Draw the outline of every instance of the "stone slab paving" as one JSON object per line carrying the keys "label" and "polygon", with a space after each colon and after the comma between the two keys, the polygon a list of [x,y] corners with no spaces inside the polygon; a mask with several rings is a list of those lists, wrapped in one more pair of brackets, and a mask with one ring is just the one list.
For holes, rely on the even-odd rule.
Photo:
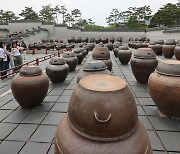
{"label": "stone slab paving", "polygon": [[[73,90],[76,85],[76,80],[77,74],[81,69],[83,64],[80,64],[74,72],[70,72],[65,82],[61,84],[52,84],[50,81],[50,86],[47,97],[45,99],[42,105],[34,109],[30,110],[23,110],[14,99],[11,92],[0,98],[0,154],[54,154],[54,146],[53,141],[56,129],[62,117],[67,113],[68,107],[68,103]],[[147,85],[143,85],[136,82],[131,70],[130,65],[125,66],[121,65],[118,59],[114,57],[113,53],[111,53],[111,59],[113,63],[113,74],[121,77],[127,81],[134,95],[137,105],[138,112],[139,118],[145,126],[149,135],[154,153],[155,154],[165,154],[163,153],[175,154],[180,153],[180,120],[176,119],[172,119],[165,117],[160,116],[156,107],[148,92],[148,88]],[[0,82],[0,95],[10,89],[10,83],[11,79],[7,79]],[[40,65],[43,70],[44,70],[48,62],[47,60]],[[91,58],[90,53],[87,58],[83,62],[83,63],[88,60]]]}

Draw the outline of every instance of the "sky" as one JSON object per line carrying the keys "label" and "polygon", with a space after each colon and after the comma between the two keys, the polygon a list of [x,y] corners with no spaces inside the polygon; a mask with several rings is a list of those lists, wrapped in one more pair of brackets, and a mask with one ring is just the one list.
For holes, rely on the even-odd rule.
{"label": "sky", "polygon": [[86,19],[91,18],[96,24],[105,26],[107,25],[106,20],[106,16],[107,18],[114,7],[120,11],[118,12],[125,11],[130,7],[137,7],[146,5],[150,5],[152,10],[154,14],[159,8],[168,3],[176,3],[179,1],[177,0],[0,0],[1,7],[0,8],[1,9],[5,11],[12,11],[16,14],[18,15],[25,7],[25,6],[29,7],[33,7],[33,10],[37,11],[41,10],[42,6],[45,5],[52,4],[52,6],[60,5],[66,5],[68,12],[70,12],[74,9],[78,9],[81,10],[82,16],[82,18]]}

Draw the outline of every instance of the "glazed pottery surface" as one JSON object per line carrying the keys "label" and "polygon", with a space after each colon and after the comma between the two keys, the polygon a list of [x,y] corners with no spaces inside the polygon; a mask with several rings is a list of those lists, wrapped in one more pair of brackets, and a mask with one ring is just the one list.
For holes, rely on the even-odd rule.
{"label": "glazed pottery surface", "polygon": [[87,138],[100,141],[114,141],[125,138],[129,136],[137,130],[138,124],[137,110],[135,100],[131,91],[126,82],[120,78],[110,75],[103,75],[99,74],[97,75],[93,75],[82,78],[79,83],[74,90],[71,96],[68,109],[68,113],[69,123],[74,131],[79,134]]}
{"label": "glazed pottery surface", "polygon": [[136,51],[135,51],[131,60],[131,68],[134,75],[137,81],[138,82],[144,84],[148,82],[148,79],[150,75],[155,69],[157,67],[158,61],[155,54],[151,48],[141,48]]}
{"label": "glazed pottery surface", "polygon": [[112,63],[111,59],[107,59],[109,60],[102,60],[106,65],[108,70],[111,72],[112,70]]}
{"label": "glazed pottery surface", "polygon": [[180,46],[176,46],[174,50],[174,53],[177,60],[180,60]]}
{"label": "glazed pottery surface", "polygon": [[152,151],[150,141],[147,133],[145,128],[144,127],[140,121],[138,125],[137,131],[132,134],[131,136],[125,139],[119,141],[113,142],[106,142],[94,141],[83,137],[74,132],[69,125],[68,121],[68,117],[66,114],[61,121],[57,129],[55,140],[55,154],[90,154],[94,153],[103,154],[152,154]]}
{"label": "glazed pottery surface", "polygon": [[69,66],[69,71],[72,72],[70,71],[75,71],[76,67],[78,63],[78,59],[75,54],[74,52],[65,52],[64,51],[63,56],[66,62]]}
{"label": "glazed pottery surface", "polygon": [[92,55],[93,59],[102,60],[106,60],[110,59],[110,53],[107,47],[95,47],[92,52]]}
{"label": "glazed pottery surface", "polygon": [[92,61],[86,62],[83,67],[83,70],[78,73],[77,79],[77,83],[79,83],[80,80],[85,77],[90,75],[99,74],[107,74],[111,75],[111,73],[108,69],[107,71],[107,67],[106,65],[103,61],[99,60],[94,60]]}
{"label": "glazed pottery surface", "polygon": [[168,45],[164,44],[162,47],[162,51],[165,58],[172,58],[174,54],[175,45]]}
{"label": "glazed pottery surface", "polygon": [[162,44],[155,44],[154,46],[154,50],[152,51],[154,51],[156,55],[162,55]]}
{"label": "glazed pottery surface", "polygon": [[180,61],[174,60],[162,60],[164,61],[159,61],[158,68],[157,66],[156,72],[152,73],[149,78],[148,85],[150,94],[153,100],[161,112],[166,115],[170,117],[180,117],[180,72]]}
{"label": "glazed pottery surface", "polygon": [[29,108],[33,108],[38,106],[42,103],[44,99],[47,94],[49,86],[49,82],[48,78],[46,74],[41,72],[43,71],[41,69],[39,66],[32,65],[28,65],[30,66],[23,66],[21,69],[19,74],[18,74],[12,79],[11,84],[11,89],[14,97],[22,108],[28,109]]}
{"label": "glazed pottery surface", "polygon": [[56,57],[57,58],[52,58],[49,63],[46,67],[46,73],[52,82],[53,83],[60,83],[64,82],[69,72],[69,67],[67,63],[65,62],[64,58]]}
{"label": "glazed pottery surface", "polygon": [[132,53],[130,50],[119,50],[118,53],[118,57],[121,63],[121,64],[125,65],[128,64],[129,60],[130,61]]}

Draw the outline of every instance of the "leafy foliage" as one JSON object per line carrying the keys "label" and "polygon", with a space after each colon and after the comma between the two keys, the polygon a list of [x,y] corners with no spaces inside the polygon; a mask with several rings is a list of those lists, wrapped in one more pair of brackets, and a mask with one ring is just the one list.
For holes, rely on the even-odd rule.
{"label": "leafy foliage", "polygon": [[151,27],[160,26],[165,26],[170,27],[179,26],[180,24],[180,2],[176,4],[173,4],[169,3],[158,10],[159,11],[155,13],[151,20]]}
{"label": "leafy foliage", "polygon": [[25,7],[24,11],[23,9],[22,11],[19,15],[23,17],[24,20],[35,20],[39,19],[38,13],[35,12],[32,7]]}

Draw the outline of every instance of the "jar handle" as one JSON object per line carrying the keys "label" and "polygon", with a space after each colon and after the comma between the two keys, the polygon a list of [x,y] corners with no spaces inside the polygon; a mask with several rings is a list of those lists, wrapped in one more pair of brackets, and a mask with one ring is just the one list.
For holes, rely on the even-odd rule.
{"label": "jar handle", "polygon": [[94,110],[94,115],[96,120],[101,123],[105,123],[109,121],[111,118],[111,114],[109,114],[108,118],[104,120],[102,120],[98,119],[97,114],[96,110],[95,112]]}

